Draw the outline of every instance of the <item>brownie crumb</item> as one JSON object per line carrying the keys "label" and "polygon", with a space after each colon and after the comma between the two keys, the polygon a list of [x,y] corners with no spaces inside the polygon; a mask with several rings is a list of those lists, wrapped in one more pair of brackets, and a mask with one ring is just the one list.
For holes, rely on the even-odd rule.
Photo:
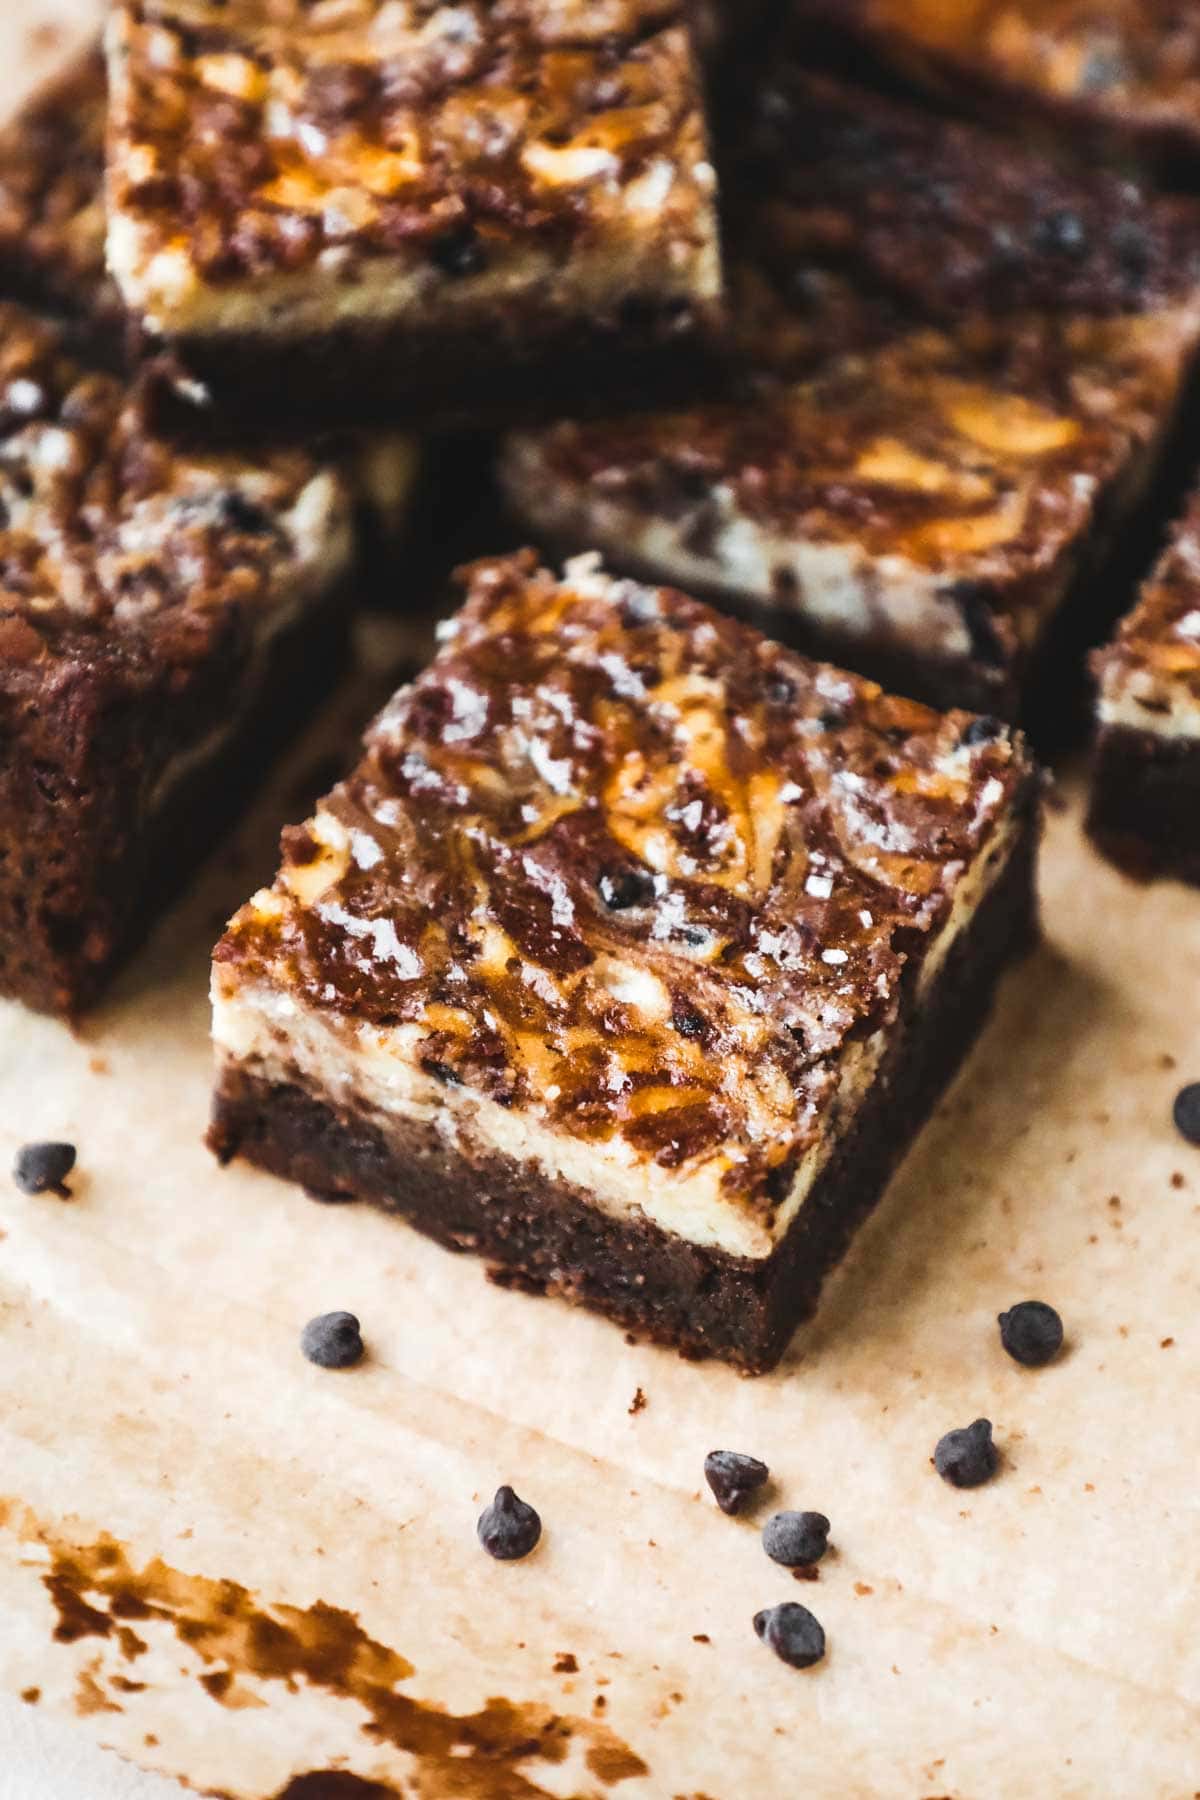
{"label": "brownie crumb", "polygon": [[511,1486],[503,1485],[498,1489],[492,1502],[479,1516],[476,1528],[480,1543],[490,1556],[498,1560],[518,1560],[529,1554],[536,1546],[541,1536],[541,1520],[536,1510],[518,1497]]}
{"label": "brownie crumb", "polygon": [[1165,1336],[1160,1342],[1160,1347],[1165,1349],[1174,1346],[1175,1340],[1173,1336]]}
{"label": "brownie crumb", "polygon": [[74,1144],[62,1142],[37,1142],[24,1145],[18,1150],[13,1167],[13,1179],[17,1187],[26,1195],[37,1195],[49,1192],[63,1199],[71,1198],[71,1190],[66,1184],[66,1178],[75,1166],[77,1153]]}
{"label": "brownie crumb", "polygon": [[693,1635],[692,1641],[701,1644],[707,1645],[711,1643],[711,1639],[709,1634],[701,1632]]}
{"label": "brownie crumb", "polygon": [[798,1581],[814,1582],[820,1579],[820,1570],[817,1564],[812,1563],[790,1567],[790,1572],[793,1578]]}
{"label": "brownie crumb", "polygon": [[1171,1188],[1178,1190],[1183,1188],[1185,1184],[1185,1177],[1181,1171],[1176,1171],[1171,1174],[1170,1181]]}
{"label": "brownie crumb", "polygon": [[824,1630],[813,1614],[806,1608],[796,1602],[785,1602],[757,1613],[753,1621],[755,1632],[781,1660],[795,1668],[807,1668],[820,1661],[825,1656],[826,1642]]}
{"label": "brownie crumb", "polygon": [[998,1455],[992,1439],[992,1426],[990,1420],[979,1418],[967,1427],[950,1430],[938,1441],[933,1458],[934,1466],[943,1479],[957,1488],[970,1488],[983,1484],[995,1474],[998,1464]]}
{"label": "brownie crumb", "polygon": [[556,1657],[553,1667],[553,1672],[563,1674],[573,1674],[578,1672],[578,1661],[573,1653],[561,1653]]}
{"label": "brownie crumb", "polygon": [[1051,1361],[1061,1349],[1064,1335],[1061,1317],[1054,1308],[1041,1301],[1031,1300],[1021,1302],[997,1316],[1003,1349],[1017,1362],[1028,1367],[1040,1367]]}
{"label": "brownie crumb", "polygon": [[337,1311],[315,1317],[306,1324],[301,1335],[301,1349],[307,1359],[318,1366],[331,1369],[343,1369],[357,1364],[363,1358],[364,1348],[359,1321],[353,1314],[343,1311]]}
{"label": "brownie crumb", "polygon": [[648,1403],[643,1389],[639,1384],[627,1409],[630,1416],[635,1416],[645,1409]]}
{"label": "brownie crumb", "polygon": [[763,1527],[762,1540],[764,1550],[772,1560],[792,1569],[817,1563],[827,1552],[830,1520],[820,1512],[802,1511],[781,1511],[771,1516]]}
{"label": "brownie crumb", "polygon": [[1184,1086],[1176,1095],[1173,1106],[1173,1120],[1178,1131],[1190,1143],[1200,1146],[1200,1082],[1194,1082]]}
{"label": "brownie crumb", "polygon": [[753,1494],[765,1484],[769,1477],[768,1465],[751,1456],[733,1451],[718,1450],[709,1453],[704,1460],[704,1475],[720,1509],[729,1516],[739,1513]]}

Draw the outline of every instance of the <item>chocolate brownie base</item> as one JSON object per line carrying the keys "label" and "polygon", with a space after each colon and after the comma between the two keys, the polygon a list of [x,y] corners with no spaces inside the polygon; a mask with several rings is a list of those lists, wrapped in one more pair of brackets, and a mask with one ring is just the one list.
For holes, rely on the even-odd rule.
{"label": "chocolate brownie base", "polygon": [[411,324],[388,322],[384,327],[344,326],[303,339],[274,341],[257,335],[155,339],[131,327],[131,353],[136,358],[161,358],[160,422],[178,433],[260,439],[382,424],[463,429],[545,420],[568,411],[586,415],[617,406],[660,405],[720,378],[720,360],[713,311],[630,297],[618,319],[584,325],[548,319],[533,344],[513,334],[503,314],[472,321],[462,332],[414,330]]}
{"label": "chocolate brownie base", "polygon": [[582,1189],[548,1180],[534,1169],[496,1156],[478,1165],[448,1150],[434,1127],[416,1121],[386,1124],[294,1085],[273,1084],[238,1069],[227,1070],[217,1091],[208,1144],[224,1163],[238,1156],[304,1187],[321,1200],[365,1199],[392,1210],[447,1247],[477,1253],[492,1263],[492,1278],[591,1306],[634,1332],[693,1356],[716,1355],[756,1375],[777,1363],[798,1323],[814,1311],[825,1274],[836,1264],[985,1021],[999,973],[1037,936],[1034,876],[1038,806],[1032,779],[1021,808],[1022,832],[1005,869],[946,958],[932,993],[918,1008],[910,1000],[907,1019],[852,1128],[819,1177],[786,1237],[765,1260],[739,1258],[691,1243],[647,1222],[620,1221],[596,1208]]}
{"label": "chocolate brownie base", "polygon": [[[8,753],[0,777],[0,993],[41,1011],[75,1017],[90,1006],[219,839],[238,819],[273,760],[331,688],[346,659],[350,608],[340,588],[278,635],[252,680],[232,655],[214,658],[194,694],[166,691],[134,716],[107,691],[104,668],[80,670],[64,710],[45,716],[40,734],[7,722]],[[218,728],[234,708],[240,715],[229,737],[209,754],[201,752],[148,820],[138,813],[153,748],[156,768],[172,753],[183,755],[202,738],[201,719]],[[86,736],[89,720],[105,715],[106,704],[114,716],[96,739]]]}
{"label": "chocolate brownie base", "polygon": [[1130,874],[1143,878],[1166,874],[1200,886],[1200,739],[1167,737],[1126,727],[1101,727],[1094,754],[1087,831],[1108,858]]}

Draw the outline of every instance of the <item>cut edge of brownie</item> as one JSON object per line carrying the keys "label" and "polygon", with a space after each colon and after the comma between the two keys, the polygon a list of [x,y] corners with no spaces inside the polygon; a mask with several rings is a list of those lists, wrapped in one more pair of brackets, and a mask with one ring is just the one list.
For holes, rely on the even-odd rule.
{"label": "cut edge of brownie", "polygon": [[580,1188],[498,1155],[476,1160],[447,1146],[434,1125],[409,1118],[382,1126],[363,1108],[339,1105],[296,1078],[283,1082],[230,1059],[219,1075],[208,1144],[223,1163],[238,1156],[327,1200],[364,1199],[395,1212],[446,1247],[473,1252],[490,1263],[493,1279],[536,1292],[553,1293],[601,1312],[639,1335],[696,1357],[716,1355],[755,1375],[776,1365],[798,1324],[814,1311],[824,1279],[840,1258],[984,1023],[1002,970],[1038,936],[1035,885],[1040,779],[1032,768],[1014,802],[1015,837],[1003,867],[923,992],[918,988],[919,963],[908,983],[899,1026],[863,1103],[778,1244],[765,1258],[740,1257],[668,1232],[648,1219],[619,1219],[598,1207]]}
{"label": "cut edge of brownie", "polygon": [[[163,771],[168,785],[147,820],[132,817],[143,772],[130,760],[104,771],[105,795],[68,785],[65,799],[55,778],[12,737],[4,789],[28,795],[23,809],[0,808],[0,994],[39,1011],[74,1019],[93,1004],[211,850],[237,822],[275,758],[336,682],[346,662],[350,629],[349,579],[345,575],[316,602],[301,607],[242,672],[243,689],[222,721],[220,741],[190,739],[179,744],[180,769]],[[70,808],[84,801],[95,816],[84,822]],[[106,696],[98,690],[93,697],[101,713]]]}
{"label": "cut edge of brownie", "polygon": [[1138,879],[1169,875],[1200,886],[1200,737],[1167,735],[1128,726],[1100,725],[1091,763],[1087,832],[1095,844],[1116,866]]}
{"label": "cut edge of brownie", "polygon": [[406,322],[341,326],[279,343],[248,334],[152,337],[131,325],[130,354],[155,361],[164,420],[176,431],[256,436],[378,424],[470,429],[557,416],[564,407],[587,413],[619,403],[639,408],[680,398],[714,378],[721,357],[715,310],[678,300],[667,307],[633,293],[616,320],[549,322],[532,344],[513,340],[496,352],[504,324],[499,312],[462,330],[418,328]]}

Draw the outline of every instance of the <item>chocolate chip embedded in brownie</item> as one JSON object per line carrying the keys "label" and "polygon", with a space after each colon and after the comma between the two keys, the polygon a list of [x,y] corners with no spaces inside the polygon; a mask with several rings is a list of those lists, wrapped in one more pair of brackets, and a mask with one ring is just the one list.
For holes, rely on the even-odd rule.
{"label": "chocolate chip embedded in brownie", "polygon": [[351,421],[437,394],[474,413],[489,386],[530,399],[528,370],[555,350],[599,348],[617,362],[635,342],[670,347],[709,317],[720,292],[713,187],[686,7],[678,0],[614,0],[595,8],[564,0],[405,7],[372,0],[328,10],[290,0],[269,10],[202,0],[122,0],[110,26],[109,260],[127,305],[150,343],[167,345],[219,408]]}
{"label": "chocolate chip embedded in brownie", "polygon": [[10,303],[0,303],[0,720],[6,751],[0,771],[0,991],[46,1010],[72,1014],[93,1000],[121,954],[135,942],[163,901],[242,806],[267,755],[302,719],[335,674],[348,620],[344,586],[353,555],[352,499],[337,472],[299,451],[259,456],[187,453],[165,444],[150,431],[140,393],[121,377],[82,366],[65,348],[64,331]]}
{"label": "chocolate chip embedded in brownie", "polygon": [[1200,342],[1200,212],[1103,173],[1063,171],[1041,154],[799,71],[782,69],[761,86],[731,150],[729,245],[738,389],[677,411],[565,422],[509,436],[500,477],[523,529],[561,550],[596,547],[634,573],[682,582],[751,613],[770,629],[938,704],[962,704],[1014,718],[1058,640],[1099,633],[1119,602],[1122,564],[1099,571],[1115,534],[1132,541],[1134,520]]}
{"label": "chocolate chip embedded in brownie", "polygon": [[1094,839],[1121,865],[1138,874],[1168,873],[1200,883],[1200,494],[1197,490],[1177,522],[1162,555],[1110,644],[1095,654],[1097,737],[1092,766],[1089,829]]}
{"label": "chocolate chip embedded in brownie", "polygon": [[356,1194],[398,1209],[439,1240],[481,1253],[509,1278],[585,1301],[646,1335],[758,1369],[773,1362],[982,1018],[996,973],[1030,934],[1036,783],[1019,739],[1000,726],[980,737],[967,714],[940,715],[827,666],[810,664],[680,593],[611,579],[582,557],[558,580],[527,553],[468,571],[470,596],[433,663],[374,723],[359,767],[286,842],[281,874],[236,916],[214,959],[215,1034],[220,1066],[212,1145],[224,1157],[240,1153],[323,1194]]}

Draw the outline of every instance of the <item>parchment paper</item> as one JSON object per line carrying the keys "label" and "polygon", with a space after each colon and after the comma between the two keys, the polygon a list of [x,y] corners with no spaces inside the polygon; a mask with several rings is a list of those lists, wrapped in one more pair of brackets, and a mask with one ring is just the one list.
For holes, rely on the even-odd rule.
{"label": "parchment paper", "polygon": [[[611,1325],[562,1304],[496,1290],[473,1259],[452,1257],[366,1207],[327,1208],[246,1169],[218,1170],[201,1145],[209,1095],[206,959],[223,918],[272,868],[279,823],[303,816],[319,751],[341,744],[375,697],[352,689],[83,1033],[0,1008],[0,1172],[22,1140],[65,1136],[80,1146],[75,1198],[27,1198],[0,1182],[0,1688],[145,1765],[239,1800],[536,1800],[545,1795],[657,1800],[1104,1796],[1183,1800],[1200,1790],[1197,1534],[1200,1158],[1171,1129],[1171,1097],[1199,1069],[1200,896],[1172,885],[1139,890],[1081,844],[1077,802],[1050,817],[1044,869],[1045,945],[1010,979],[980,1047],[779,1371],[759,1382],[627,1342]],[[814,1582],[797,1583],[762,1554],[757,1527],[774,1505],[827,1511],[836,1545]],[[545,1539],[526,1563],[491,1564],[475,1544],[474,1517],[499,1481],[511,1481],[543,1514]],[[999,1351],[995,1313],[1024,1296],[1050,1299],[1068,1322],[1068,1352],[1047,1371],[1022,1371]],[[937,1480],[928,1458],[940,1433],[981,1413],[994,1419],[1004,1469],[990,1487],[960,1494]],[[789,1597],[813,1607],[827,1628],[830,1655],[815,1671],[790,1672],[754,1639],[752,1612]],[[775,1483],[756,1515],[725,1519],[702,1487],[701,1459],[714,1446],[744,1449],[770,1462]],[[354,1372],[324,1373],[301,1360],[296,1337],[310,1314],[344,1306],[361,1316],[370,1359]],[[26,73],[30,8],[0,22],[4,69]]]}

